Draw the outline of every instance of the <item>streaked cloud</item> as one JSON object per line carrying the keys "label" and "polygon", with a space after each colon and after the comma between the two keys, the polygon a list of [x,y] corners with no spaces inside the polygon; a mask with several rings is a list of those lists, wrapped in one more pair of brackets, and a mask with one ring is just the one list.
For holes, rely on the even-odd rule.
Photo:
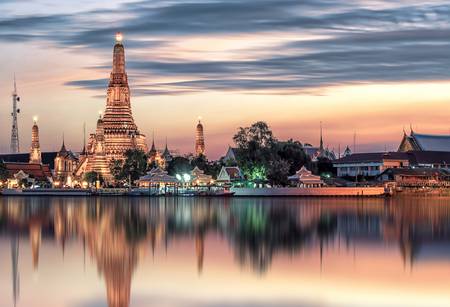
{"label": "streaked cloud", "polygon": [[[327,0],[269,0],[251,1],[237,0],[151,1],[145,0],[126,3],[113,7],[97,8],[80,12],[68,9],[64,13],[51,15],[16,15],[0,19],[0,40],[11,42],[23,42],[34,40],[52,42],[56,47],[80,50],[104,56],[111,50],[112,34],[119,30],[125,32],[130,76],[134,76],[139,95],[179,94],[210,90],[293,94],[319,88],[345,84],[423,80],[445,80],[450,77],[449,64],[450,5],[442,1],[434,1],[423,4],[416,2],[358,1],[353,3]],[[222,51],[228,54],[227,59],[216,60],[211,52],[203,51],[201,44],[186,54],[182,43],[194,37],[201,37],[206,47],[208,39],[219,36],[236,37],[250,34],[257,47],[253,48]],[[83,88],[104,90],[92,80],[74,80],[64,84]],[[94,69],[105,69],[110,63],[99,63]]]}

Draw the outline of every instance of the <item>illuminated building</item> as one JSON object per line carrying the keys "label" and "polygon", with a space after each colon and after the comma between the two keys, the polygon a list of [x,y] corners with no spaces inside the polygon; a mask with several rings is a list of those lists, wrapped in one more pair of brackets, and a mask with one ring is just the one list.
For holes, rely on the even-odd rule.
{"label": "illuminated building", "polygon": [[71,151],[66,149],[64,139],[61,148],[57,154],[55,158],[54,165],[54,172],[56,179],[66,185],[71,185],[66,183],[71,180],[71,178],[78,164],[78,159]]}
{"label": "illuminated building", "polygon": [[203,126],[201,123],[200,118],[196,128],[196,137],[195,148],[195,152],[197,156],[205,155],[205,146],[204,137]]}
{"label": "illuminated building", "polygon": [[102,117],[100,117],[97,122],[97,129],[95,135],[95,146],[90,156],[88,157],[85,172],[95,172],[100,175],[107,181],[112,179],[112,177],[109,166],[109,162],[106,154],[105,147],[104,124]]}
{"label": "illuminated building", "polygon": [[30,152],[29,162],[32,163],[41,164],[42,162],[41,152],[40,148],[39,137],[39,129],[37,125],[37,120],[35,117],[34,121],[34,125],[32,127],[32,140]]}
{"label": "illuminated building", "polygon": [[130,149],[139,149],[147,153],[147,146],[145,142],[145,136],[139,132],[132,116],[130,100],[130,92],[127,75],[125,68],[125,54],[124,47],[122,43],[123,38],[121,33],[117,33],[113,54],[113,63],[108,86],[106,107],[104,115],[101,119],[101,129],[102,136],[97,135],[100,129],[97,124],[97,133],[90,135],[87,149],[89,157],[86,159],[85,172],[96,171],[100,171],[104,178],[111,178],[109,167],[109,162],[113,159],[119,160],[124,158],[125,152]]}

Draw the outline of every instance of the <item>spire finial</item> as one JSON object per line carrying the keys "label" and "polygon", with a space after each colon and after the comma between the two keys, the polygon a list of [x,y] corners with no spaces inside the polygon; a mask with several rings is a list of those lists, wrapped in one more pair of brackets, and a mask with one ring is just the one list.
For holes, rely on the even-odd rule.
{"label": "spire finial", "polygon": [[120,32],[116,32],[115,39],[116,39],[116,43],[117,43],[121,44],[123,40],[123,34]]}
{"label": "spire finial", "polygon": [[412,135],[414,133],[412,124],[410,122],[410,131]]}

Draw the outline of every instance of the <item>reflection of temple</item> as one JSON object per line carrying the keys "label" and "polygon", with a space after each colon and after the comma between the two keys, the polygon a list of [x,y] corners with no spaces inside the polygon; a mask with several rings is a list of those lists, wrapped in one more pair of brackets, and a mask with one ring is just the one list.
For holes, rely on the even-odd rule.
{"label": "reflection of temple", "polygon": [[19,236],[29,237],[32,251],[33,268],[38,269],[41,240],[55,240],[63,251],[69,239],[78,239],[95,261],[100,274],[105,281],[108,307],[129,307],[133,274],[148,249],[154,250],[169,244],[179,238],[188,238],[191,245],[190,251],[196,255],[196,262],[187,265],[196,266],[199,274],[207,269],[205,265],[208,255],[205,251],[206,238],[211,234],[218,234],[230,244],[239,265],[250,268],[257,272],[263,273],[270,269],[273,260],[280,255],[299,256],[308,250],[333,248],[334,241],[343,240],[345,248],[369,243],[396,249],[407,269],[417,265],[423,256],[434,257],[449,257],[441,249],[450,242],[450,207],[446,201],[439,203],[415,204],[397,199],[394,207],[391,199],[368,199],[350,202],[344,199],[330,200],[314,199],[287,199],[272,206],[273,200],[237,199],[207,199],[169,198],[137,199],[123,198],[63,200],[56,198],[49,201],[26,198],[17,198],[13,200],[0,199],[0,217],[2,233],[11,236],[13,297],[17,300],[19,292],[18,246]]}

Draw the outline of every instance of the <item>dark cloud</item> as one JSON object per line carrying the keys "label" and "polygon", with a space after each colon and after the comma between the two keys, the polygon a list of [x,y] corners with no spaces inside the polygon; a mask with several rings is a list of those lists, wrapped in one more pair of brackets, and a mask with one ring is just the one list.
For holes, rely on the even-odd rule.
{"label": "dark cloud", "polygon": [[[65,48],[85,48],[91,52],[111,50],[111,34],[119,30],[125,32],[127,50],[139,51],[128,57],[127,66],[135,86],[135,95],[183,94],[198,91],[216,90],[259,91],[278,93],[288,90],[292,92],[343,84],[449,79],[450,29],[450,5],[444,2],[440,4],[399,3],[396,7],[372,9],[354,3],[326,0],[262,0],[256,1],[240,0],[152,1],[147,0],[123,5],[116,9],[95,10],[82,13],[50,16],[22,16],[0,19],[0,40],[16,42],[22,42],[33,39],[45,39]],[[164,59],[153,60],[139,56],[147,50],[183,40],[184,36],[194,35],[241,34],[258,33],[276,38],[274,31],[290,33],[323,35],[326,39],[299,40],[266,49],[263,57],[258,55],[257,50],[244,50],[249,60],[199,61]],[[107,81],[102,79],[73,81],[65,85],[104,91]],[[148,82],[150,76],[175,77],[180,81],[161,84]],[[99,65],[96,69],[109,68],[110,62]],[[25,35],[23,29],[30,29]]]}

